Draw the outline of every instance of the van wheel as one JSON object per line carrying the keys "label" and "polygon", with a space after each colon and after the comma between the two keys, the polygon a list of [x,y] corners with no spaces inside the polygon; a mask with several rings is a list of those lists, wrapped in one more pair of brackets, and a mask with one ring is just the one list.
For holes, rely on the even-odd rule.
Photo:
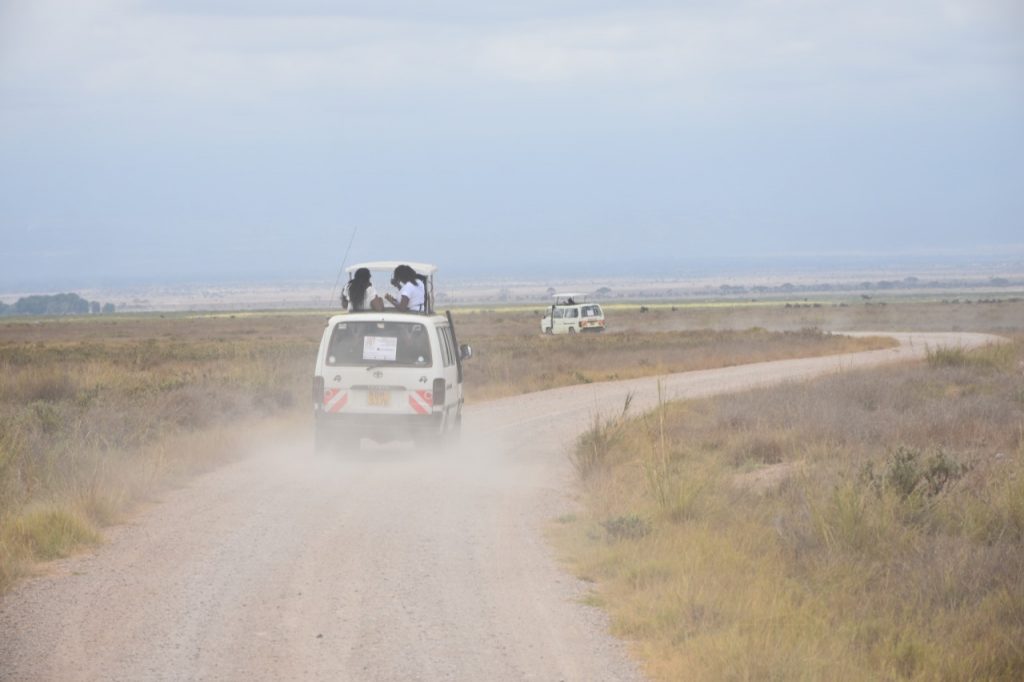
{"label": "van wheel", "polygon": [[551,327],[549,327],[545,329],[544,333],[548,335],[552,335],[553,333],[553,328]]}
{"label": "van wheel", "polygon": [[456,417],[452,426],[445,435],[445,440],[449,445],[456,446],[460,444],[461,440],[462,418],[461,412]]}
{"label": "van wheel", "polygon": [[568,332],[571,336],[572,335],[576,334],[576,329],[572,327],[569,327]]}
{"label": "van wheel", "polygon": [[314,425],[314,454],[321,455],[327,453],[331,448],[331,444],[330,435],[324,426],[318,420]]}
{"label": "van wheel", "polygon": [[332,429],[317,421],[314,426],[314,451],[315,455],[336,454],[345,454],[358,451],[360,447],[360,439],[355,437],[351,434]]}

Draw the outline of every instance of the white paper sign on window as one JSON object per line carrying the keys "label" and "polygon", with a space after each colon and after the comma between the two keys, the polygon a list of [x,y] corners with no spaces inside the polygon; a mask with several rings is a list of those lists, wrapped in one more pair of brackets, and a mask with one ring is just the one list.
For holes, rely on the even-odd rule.
{"label": "white paper sign on window", "polygon": [[363,353],[363,360],[374,361],[382,361],[395,362],[397,353],[397,337],[364,336]]}

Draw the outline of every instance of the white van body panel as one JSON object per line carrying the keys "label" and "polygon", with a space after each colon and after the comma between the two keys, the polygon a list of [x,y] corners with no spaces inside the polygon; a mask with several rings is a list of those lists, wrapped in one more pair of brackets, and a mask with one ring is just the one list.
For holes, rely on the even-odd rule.
{"label": "white van body panel", "polygon": [[541,332],[548,334],[569,334],[595,332],[603,332],[605,328],[605,320],[603,311],[599,304],[584,301],[586,296],[582,294],[556,294],[555,303],[549,307],[541,321]]}
{"label": "white van body panel", "polygon": [[313,403],[318,439],[356,444],[360,438],[367,437],[383,442],[394,440],[434,440],[459,429],[463,402],[460,350],[449,317],[416,313],[367,311],[335,315],[329,319],[322,335],[315,366]]}

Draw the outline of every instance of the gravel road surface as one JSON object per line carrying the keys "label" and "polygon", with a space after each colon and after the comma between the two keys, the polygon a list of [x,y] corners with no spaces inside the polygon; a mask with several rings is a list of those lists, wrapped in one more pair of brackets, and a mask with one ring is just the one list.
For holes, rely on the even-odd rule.
{"label": "gravel road surface", "polygon": [[[313,457],[307,428],[163,496],[129,523],[108,530],[106,543],[93,552],[56,562],[42,575],[23,582],[0,601],[0,680],[382,680],[590,681],[644,679],[622,643],[609,636],[604,614],[579,602],[588,587],[562,571],[542,537],[544,525],[572,508],[573,477],[566,455],[568,447],[595,414],[618,410],[631,391],[637,413],[657,401],[656,379],[568,387],[473,406],[466,411],[464,445],[455,452],[425,453],[406,447],[366,447],[360,454],[344,457]],[[976,345],[993,339],[980,334],[904,334],[898,349],[829,357],[773,362],[672,375],[661,379],[667,398],[706,396],[922,356],[927,345]]]}

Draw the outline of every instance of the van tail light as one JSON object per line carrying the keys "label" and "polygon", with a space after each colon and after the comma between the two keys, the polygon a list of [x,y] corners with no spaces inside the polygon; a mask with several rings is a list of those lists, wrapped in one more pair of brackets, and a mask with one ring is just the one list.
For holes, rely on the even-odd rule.
{"label": "van tail light", "polygon": [[438,378],[433,381],[432,392],[432,402],[435,406],[439,405],[443,407],[445,403],[445,393],[446,387],[444,378]]}
{"label": "van tail light", "polygon": [[325,384],[323,376],[315,376],[313,380],[312,395],[314,406],[318,407],[322,405],[324,400],[324,390]]}

